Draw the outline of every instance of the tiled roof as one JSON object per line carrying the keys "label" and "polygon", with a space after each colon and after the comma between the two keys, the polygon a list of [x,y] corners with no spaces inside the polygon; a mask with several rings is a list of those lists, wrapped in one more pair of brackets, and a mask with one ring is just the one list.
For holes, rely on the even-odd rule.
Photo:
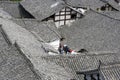
{"label": "tiled roof", "polygon": [[105,3],[99,0],[65,0],[67,4],[74,6],[81,7],[89,8],[96,9],[104,5]]}
{"label": "tiled roof", "polygon": [[119,28],[120,22],[120,21],[110,17],[103,15],[100,13],[99,13],[92,11],[88,11],[85,16],[81,19],[80,19],[75,22],[70,26],[63,26],[63,28],[60,28],[61,33],[66,37],[67,41],[67,45],[68,45],[73,49],[79,49],[83,48],[89,51],[89,52],[94,51],[92,52],[97,51],[114,51],[119,52],[120,44],[119,46],[120,40],[119,41],[120,36],[120,32],[119,34],[120,26]]}
{"label": "tiled roof", "polygon": [[120,20],[120,12],[118,11],[110,11],[106,12],[101,13],[105,15],[106,15],[117,20]]}
{"label": "tiled roof", "polygon": [[32,14],[36,19],[41,20],[45,19],[45,18],[49,17],[55,13],[60,11],[64,6],[63,3],[65,3],[61,0],[23,0],[21,3],[21,4],[25,9],[26,10]]}
{"label": "tiled roof", "polygon": [[[65,26],[61,29],[61,33],[64,34],[68,41],[68,46],[69,46],[74,49],[79,49],[84,48],[88,50],[88,54],[72,55],[60,55],[54,56],[45,54],[44,56],[44,52],[42,48],[35,45],[41,46],[41,44],[37,44],[37,41],[30,33],[26,32],[26,30],[22,29],[21,30],[21,26],[32,32],[34,32],[40,36],[46,42],[52,41],[56,39],[58,39],[59,32],[55,26],[56,25],[52,22],[39,22],[42,20],[61,10],[64,6],[62,3],[64,3],[63,1],[59,0],[25,0],[21,2],[21,5],[34,16],[40,20],[27,20],[23,19],[19,20],[16,19],[12,20],[18,24],[15,24],[11,21],[4,19],[3,21],[1,18],[1,23],[3,23],[8,30],[5,32],[9,31],[8,33],[11,38],[15,39],[14,41],[18,40],[19,43],[25,51],[24,58],[17,49],[13,46],[8,49],[8,48],[3,50],[3,48],[7,46],[7,44],[2,36],[2,34],[0,34],[0,49],[2,50],[0,53],[0,79],[23,80],[40,80],[37,75],[36,76],[34,72],[38,72],[37,74],[39,74],[39,78],[43,79],[58,80],[68,80],[73,79],[80,80],[84,80],[84,75],[77,75],[76,72],[86,72],[94,70],[98,70],[99,66],[100,66],[100,69],[101,74],[104,76],[105,80],[119,80],[119,74],[120,76],[119,69],[120,65],[116,62],[120,61],[120,55],[115,52],[119,52],[120,45],[119,47],[120,40],[120,17],[119,12],[110,12],[98,13],[94,11],[88,11],[86,15],[82,19],[78,20],[75,22],[70,26]],[[93,9],[95,9],[100,6],[104,5],[104,3],[98,0],[92,1],[94,0],[66,0],[69,5],[83,7],[89,7]],[[13,10],[12,4],[0,3],[4,10],[11,14],[12,16],[17,17],[19,17],[19,12],[16,12],[17,16],[15,14]],[[89,53],[92,51],[97,51],[95,52],[104,51],[102,52],[107,51],[107,53],[105,54],[93,54]],[[32,63],[32,65],[28,64],[28,62],[24,59],[25,55]],[[103,64],[107,64],[109,65],[102,65],[101,67],[100,65],[100,60]],[[32,42],[33,39],[33,43],[31,44],[28,43],[24,44],[26,42]],[[14,7],[18,8],[18,4],[15,4]],[[20,37],[25,39],[26,40],[20,39],[20,38]],[[116,63],[114,64],[109,64],[107,63]],[[34,66],[34,70],[30,69],[33,68]],[[16,33],[18,35],[13,35]],[[19,38],[15,36],[20,36]],[[34,47],[38,49],[33,49]],[[41,50],[39,51],[37,53],[37,50]],[[12,29],[8,28],[11,27]],[[30,36],[31,38],[27,37]],[[34,43],[35,40],[36,44]],[[33,53],[34,51],[35,55]],[[19,27],[17,26],[20,25]],[[21,33],[23,32],[24,34]],[[55,33],[57,32],[58,34]]]}
{"label": "tiled roof", "polygon": [[[119,58],[120,55],[115,53],[111,54],[113,53],[109,53],[105,54],[101,54],[95,55],[97,54],[89,55],[66,55],[52,56],[44,56],[43,58],[47,60],[48,61],[54,62],[58,65],[62,66],[67,72],[75,74],[73,75],[76,76],[76,72],[85,72],[93,70],[97,70],[99,68],[100,62],[99,62],[100,60],[103,64],[104,63],[116,62],[120,60],[120,56]],[[67,69],[68,68],[72,70],[72,72]]]}
{"label": "tiled roof", "polygon": [[102,65],[100,69],[100,72],[101,74],[104,78],[104,80],[119,80],[120,78],[120,63],[114,63],[112,64]]}
{"label": "tiled roof", "polygon": [[12,17],[12,16],[2,9],[0,9],[0,17],[3,18],[11,19]]}
{"label": "tiled roof", "polygon": [[1,24],[0,26],[0,51],[9,46],[8,45],[8,44],[3,36],[4,36],[4,34],[1,28]]}
{"label": "tiled roof", "polygon": [[97,69],[97,68],[99,64],[99,60],[104,63],[115,62],[116,62],[120,59],[118,57],[120,56],[116,57],[116,54],[110,54],[112,53],[108,54],[104,54],[94,55],[96,54],[92,55],[79,55],[81,56],[77,55],[65,56],[64,55],[58,56],[51,56],[45,57],[45,59],[54,61],[58,63],[60,60],[60,64],[58,65],[61,65],[65,67],[66,67],[65,64],[72,68],[74,68],[74,71],[87,71]]}
{"label": "tiled roof", "polygon": [[3,8],[3,10],[10,14],[12,16],[16,18],[20,18],[21,16],[19,10],[19,3],[18,2],[4,1],[0,1],[0,8]]}
{"label": "tiled roof", "polygon": [[18,19],[12,21],[16,22],[18,25],[19,25],[25,28],[30,31],[33,31],[39,36],[46,42],[50,42],[54,40],[59,39],[59,32],[56,27],[54,22],[45,22],[47,21],[41,22],[34,19],[22,19],[16,20]]}
{"label": "tiled roof", "polygon": [[[22,51],[25,58],[26,59],[30,61],[32,69],[42,80],[67,80],[74,79],[71,74],[72,73],[68,73],[67,70],[66,72],[64,68],[60,66],[55,64],[56,63],[49,62],[41,58],[43,55],[47,55],[41,46],[42,46],[41,42],[40,42],[27,30],[18,25],[12,21],[7,19],[4,19],[0,18],[0,21],[3,26],[2,25],[2,29],[6,32],[7,36],[9,36],[9,39],[12,44],[14,44],[16,41],[16,43],[20,49]],[[26,80],[31,80],[29,79],[23,79]],[[12,77],[12,74],[11,75]]]}
{"label": "tiled roof", "polygon": [[20,53],[13,45],[12,47],[4,49],[4,50],[0,52],[0,79],[3,80],[8,80],[6,79],[13,80],[38,80],[37,77],[32,71],[27,63],[28,63]]}
{"label": "tiled roof", "polygon": [[104,0],[106,1],[104,2],[109,4],[116,9],[120,11],[120,4],[118,3],[114,0]]}

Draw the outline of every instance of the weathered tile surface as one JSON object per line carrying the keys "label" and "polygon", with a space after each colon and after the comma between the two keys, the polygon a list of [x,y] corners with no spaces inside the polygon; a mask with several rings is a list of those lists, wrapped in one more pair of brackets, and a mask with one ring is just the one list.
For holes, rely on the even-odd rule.
{"label": "weathered tile surface", "polygon": [[120,44],[119,46],[120,40],[119,41],[120,35],[120,21],[118,20],[113,19],[113,18],[102,15],[99,13],[88,11],[88,15],[84,16],[85,17],[75,22],[70,26],[66,26],[63,28],[61,28],[61,33],[64,34],[67,39],[67,46],[68,44],[71,48],[75,49],[79,49],[83,48],[89,51],[89,52],[94,51],[106,51],[110,52],[114,51],[119,53]]}
{"label": "weathered tile surface", "polygon": [[65,3],[61,0],[23,0],[21,3],[21,4],[25,9],[26,10],[32,14],[36,19],[41,20],[45,19],[45,18],[49,17],[55,13],[60,11],[64,6],[63,3]]}
{"label": "weathered tile surface", "polygon": [[1,53],[0,51],[0,78],[1,80],[5,80],[9,79],[10,80],[38,80],[36,77],[36,76],[31,70],[27,63],[27,62],[24,58],[22,54],[21,56],[21,53],[14,47],[16,46],[12,46],[12,47],[4,49]]}

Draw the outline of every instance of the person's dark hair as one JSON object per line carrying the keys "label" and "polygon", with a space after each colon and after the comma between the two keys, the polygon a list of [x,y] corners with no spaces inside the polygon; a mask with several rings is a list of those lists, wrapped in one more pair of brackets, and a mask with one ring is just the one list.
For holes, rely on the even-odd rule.
{"label": "person's dark hair", "polygon": [[63,37],[59,39],[61,40],[59,41],[62,41],[66,39]]}

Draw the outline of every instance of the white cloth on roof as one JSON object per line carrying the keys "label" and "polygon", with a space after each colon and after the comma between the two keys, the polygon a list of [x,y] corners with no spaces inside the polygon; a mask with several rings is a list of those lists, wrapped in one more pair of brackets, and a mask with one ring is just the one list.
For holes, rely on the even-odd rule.
{"label": "white cloth on roof", "polygon": [[43,49],[47,52],[59,53],[58,50],[57,50],[52,46],[48,43],[43,43],[42,46]]}
{"label": "white cloth on roof", "polygon": [[[44,48],[48,53],[50,55],[56,55],[59,53],[58,48],[59,48],[60,40],[55,40],[55,41],[48,43],[44,43],[43,48],[44,46]],[[80,54],[74,51],[72,51],[71,54]],[[63,45],[66,46],[68,45]],[[56,53],[57,53],[57,54],[56,54]]]}
{"label": "white cloth on roof", "polygon": [[57,54],[52,52],[48,52],[49,55],[59,55]]}
{"label": "white cloth on roof", "polygon": [[55,40],[55,41],[48,43],[50,45],[57,50],[58,50],[59,46],[60,40]]}
{"label": "white cloth on roof", "polygon": [[58,49],[60,40],[55,40],[55,41],[48,43],[43,43],[42,46],[45,51],[49,53],[47,54],[54,55],[55,55],[59,53]]}

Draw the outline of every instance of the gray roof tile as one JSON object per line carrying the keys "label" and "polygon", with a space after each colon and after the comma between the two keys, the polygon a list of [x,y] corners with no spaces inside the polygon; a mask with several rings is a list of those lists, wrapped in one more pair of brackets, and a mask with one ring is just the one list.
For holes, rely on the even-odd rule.
{"label": "gray roof tile", "polygon": [[0,1],[0,8],[3,8],[3,10],[10,14],[12,16],[16,18],[20,18],[21,16],[19,10],[19,3],[18,2],[4,1]]}
{"label": "gray roof tile", "polygon": [[88,50],[89,52],[94,51],[114,51],[119,52],[120,44],[119,46],[120,40],[119,41],[120,35],[120,31],[119,33],[120,27],[120,21],[107,16],[103,15],[100,13],[95,12],[91,11],[86,12],[89,13],[81,19],[76,21],[77,22],[75,22],[70,26],[63,26],[63,28],[60,28],[61,33],[65,36],[67,41],[67,45],[68,45],[73,49],[79,49],[83,48]]}
{"label": "gray roof tile", "polygon": [[[71,73],[66,72],[65,69],[58,65],[57,65],[54,63],[46,61],[43,59],[40,58],[44,55],[47,55],[44,51],[42,47],[40,46],[42,46],[41,42],[38,41],[29,31],[14,23],[14,22],[7,19],[1,19],[1,23],[3,26],[2,28],[6,33],[9,37],[9,38],[14,45],[15,41],[16,41],[16,42],[18,46],[23,53],[25,58],[26,59],[32,64],[30,65],[32,70],[33,71],[43,80],[69,80],[74,78],[72,76]],[[10,61],[14,63],[15,62],[16,62],[16,65],[19,64],[19,59],[18,59],[15,61],[14,60]],[[14,55],[12,58],[12,55],[9,55],[11,56],[9,57],[14,59]],[[29,79],[23,78],[23,80],[26,79],[24,80],[29,80],[30,78]],[[16,75],[12,75],[11,74],[9,75],[14,76]],[[17,57],[15,57],[16,60]],[[21,60],[20,62],[22,62]],[[27,76],[27,73],[26,74]],[[18,60],[18,62],[17,61]]]}
{"label": "gray roof tile", "polygon": [[0,51],[7,47],[8,47],[8,45],[4,37],[2,36],[5,35],[1,33],[3,33],[1,29],[0,32]]}
{"label": "gray roof tile", "polygon": [[102,65],[100,69],[100,72],[104,78],[104,80],[119,80],[120,78],[120,63],[114,63],[112,64]]}
{"label": "gray roof tile", "polygon": [[16,20],[18,19],[14,20],[14,22],[15,22],[19,25],[25,28],[30,31],[33,31],[39,36],[46,42],[49,42],[54,40],[59,39],[59,32],[56,27],[54,22],[48,22],[44,21],[46,22],[41,22],[34,19],[29,20],[31,19],[25,19],[21,20],[23,19]]}
{"label": "gray roof tile", "polygon": [[84,7],[95,9],[96,9],[104,5],[105,3],[99,0],[65,0],[67,3],[68,4],[73,6]]}
{"label": "gray roof tile", "polygon": [[35,77],[37,76],[32,72],[25,59],[24,58],[17,49],[13,46],[12,47],[4,49],[4,50],[0,52],[0,78],[2,78],[2,80],[7,80],[5,79],[14,80],[23,80],[22,78],[24,78],[24,80],[35,80],[39,80]]}
{"label": "gray roof tile", "polygon": [[63,4],[64,2],[60,0],[23,0],[21,3],[21,4],[25,9],[26,10],[32,14],[36,19],[41,20],[42,20],[52,15],[57,12],[58,12],[65,6]]}
{"label": "gray roof tile", "polygon": [[0,17],[3,18],[11,19],[12,17],[12,16],[2,9],[0,9]]}
{"label": "gray roof tile", "polygon": [[109,12],[105,12],[101,13],[115,19],[120,20],[120,12],[118,11],[107,11]]}
{"label": "gray roof tile", "polygon": [[[119,58],[120,55],[118,54],[112,53],[114,54],[110,53],[108,54],[101,54],[95,55],[97,54],[89,55],[68,55],[64,56],[66,55],[52,56],[44,56],[43,58],[48,61],[54,62],[58,65],[63,66],[61,67],[65,68],[66,71],[73,74],[75,76],[76,76],[76,72],[78,71],[81,72],[85,72],[93,70],[97,70],[98,69],[100,64],[99,61],[100,61],[105,64],[112,62],[116,62],[120,60],[120,56]],[[70,68],[71,70],[69,70]],[[72,70],[72,72],[70,71]]]}

